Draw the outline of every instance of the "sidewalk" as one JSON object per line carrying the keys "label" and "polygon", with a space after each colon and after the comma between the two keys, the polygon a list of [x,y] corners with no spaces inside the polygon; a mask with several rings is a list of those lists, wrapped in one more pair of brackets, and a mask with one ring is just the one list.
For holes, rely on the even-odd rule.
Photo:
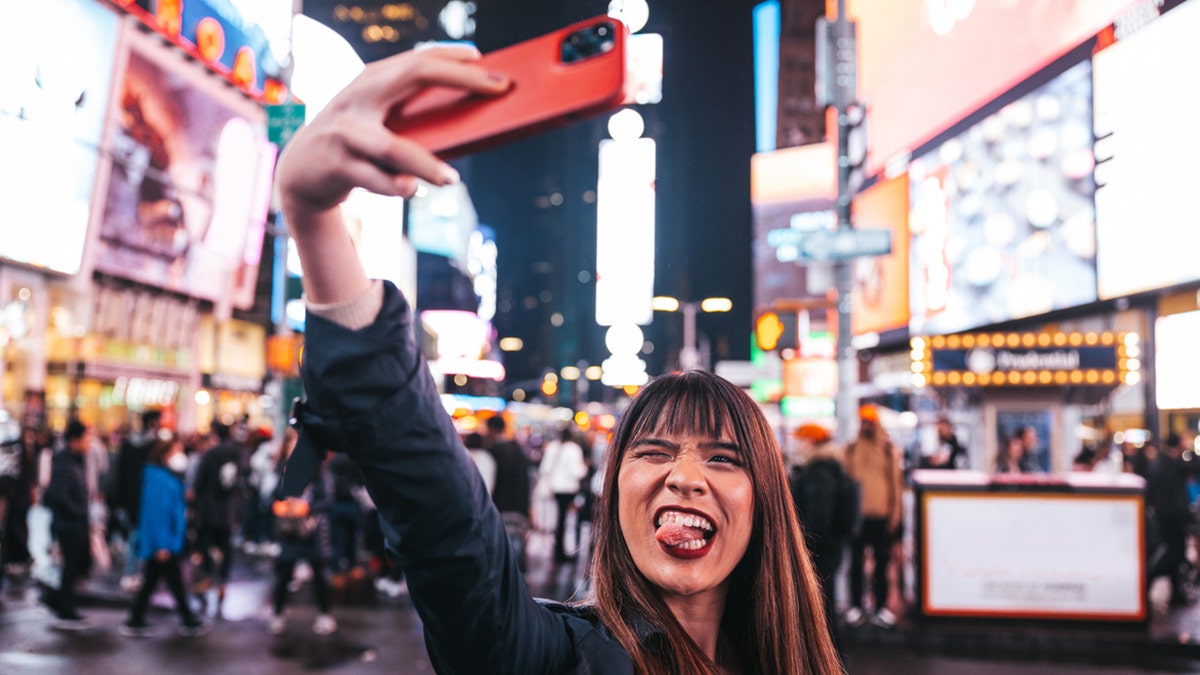
{"label": "sidewalk", "polygon": [[868,624],[858,627],[842,627],[840,645],[848,651],[887,649],[953,656],[969,656],[1002,659],[1020,658],[1032,660],[1116,664],[1146,667],[1187,662],[1192,673],[1200,666],[1200,603],[1182,607],[1167,607],[1165,593],[1154,592],[1151,597],[1149,621],[1144,625],[1074,622],[921,617],[913,610],[896,612],[900,618],[896,628],[884,629]]}

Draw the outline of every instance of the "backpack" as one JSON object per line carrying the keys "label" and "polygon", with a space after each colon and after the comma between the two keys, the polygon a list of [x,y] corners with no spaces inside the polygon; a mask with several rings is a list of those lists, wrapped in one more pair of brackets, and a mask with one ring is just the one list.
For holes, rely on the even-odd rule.
{"label": "backpack", "polygon": [[806,536],[814,541],[838,539],[856,534],[860,512],[860,491],[857,481],[853,480],[839,465],[832,461],[820,460],[794,469],[790,481],[792,496]]}

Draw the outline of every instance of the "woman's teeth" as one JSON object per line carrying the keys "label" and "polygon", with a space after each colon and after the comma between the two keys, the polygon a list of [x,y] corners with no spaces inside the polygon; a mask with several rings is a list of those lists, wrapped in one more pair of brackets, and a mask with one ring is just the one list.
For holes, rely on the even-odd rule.
{"label": "woman's teeth", "polygon": [[706,534],[710,534],[715,530],[715,526],[706,518],[696,514],[692,514],[675,511],[665,511],[659,517],[655,527],[660,527],[665,524],[671,523],[703,530]]}

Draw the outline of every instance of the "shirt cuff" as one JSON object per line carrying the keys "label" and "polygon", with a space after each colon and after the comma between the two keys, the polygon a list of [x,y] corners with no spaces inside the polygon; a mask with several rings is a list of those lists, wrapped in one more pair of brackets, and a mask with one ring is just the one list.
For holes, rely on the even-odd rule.
{"label": "shirt cuff", "polygon": [[374,323],[382,307],[384,296],[382,282],[377,279],[372,281],[368,289],[356,298],[336,303],[323,304],[315,303],[305,300],[307,311],[326,320],[351,330],[358,330]]}

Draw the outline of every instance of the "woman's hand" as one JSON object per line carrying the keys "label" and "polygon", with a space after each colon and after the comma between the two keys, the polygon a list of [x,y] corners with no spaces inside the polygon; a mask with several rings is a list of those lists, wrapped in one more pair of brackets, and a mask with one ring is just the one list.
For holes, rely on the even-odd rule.
{"label": "woman's hand", "polygon": [[476,50],[457,47],[438,47],[406,52],[368,65],[356,79],[336,95],[315,119],[292,138],[281,157],[276,176],[284,215],[297,247],[304,272],[304,285],[309,302],[338,303],[359,297],[370,286],[338,208],[356,186],[381,195],[409,197],[416,191],[418,177],[439,186],[457,182],[458,173],[423,147],[388,130],[383,124],[390,110],[429,86],[439,85],[484,94],[502,94],[510,84],[505,77],[492,75],[474,62],[481,56]]}
{"label": "woman's hand", "polygon": [[473,62],[481,55],[474,49],[458,47],[438,47],[407,52],[367,65],[362,73],[333,98],[312,123],[297,132],[283,153],[277,171],[278,186],[289,223],[297,216],[329,210],[343,202],[354,187],[361,187],[380,195],[409,197],[416,191],[418,177],[439,186],[455,182],[458,177],[454,169],[420,146],[384,128],[383,122],[392,106],[405,102],[427,86],[441,85],[484,94],[502,94],[508,87],[507,78],[491,75]]}

